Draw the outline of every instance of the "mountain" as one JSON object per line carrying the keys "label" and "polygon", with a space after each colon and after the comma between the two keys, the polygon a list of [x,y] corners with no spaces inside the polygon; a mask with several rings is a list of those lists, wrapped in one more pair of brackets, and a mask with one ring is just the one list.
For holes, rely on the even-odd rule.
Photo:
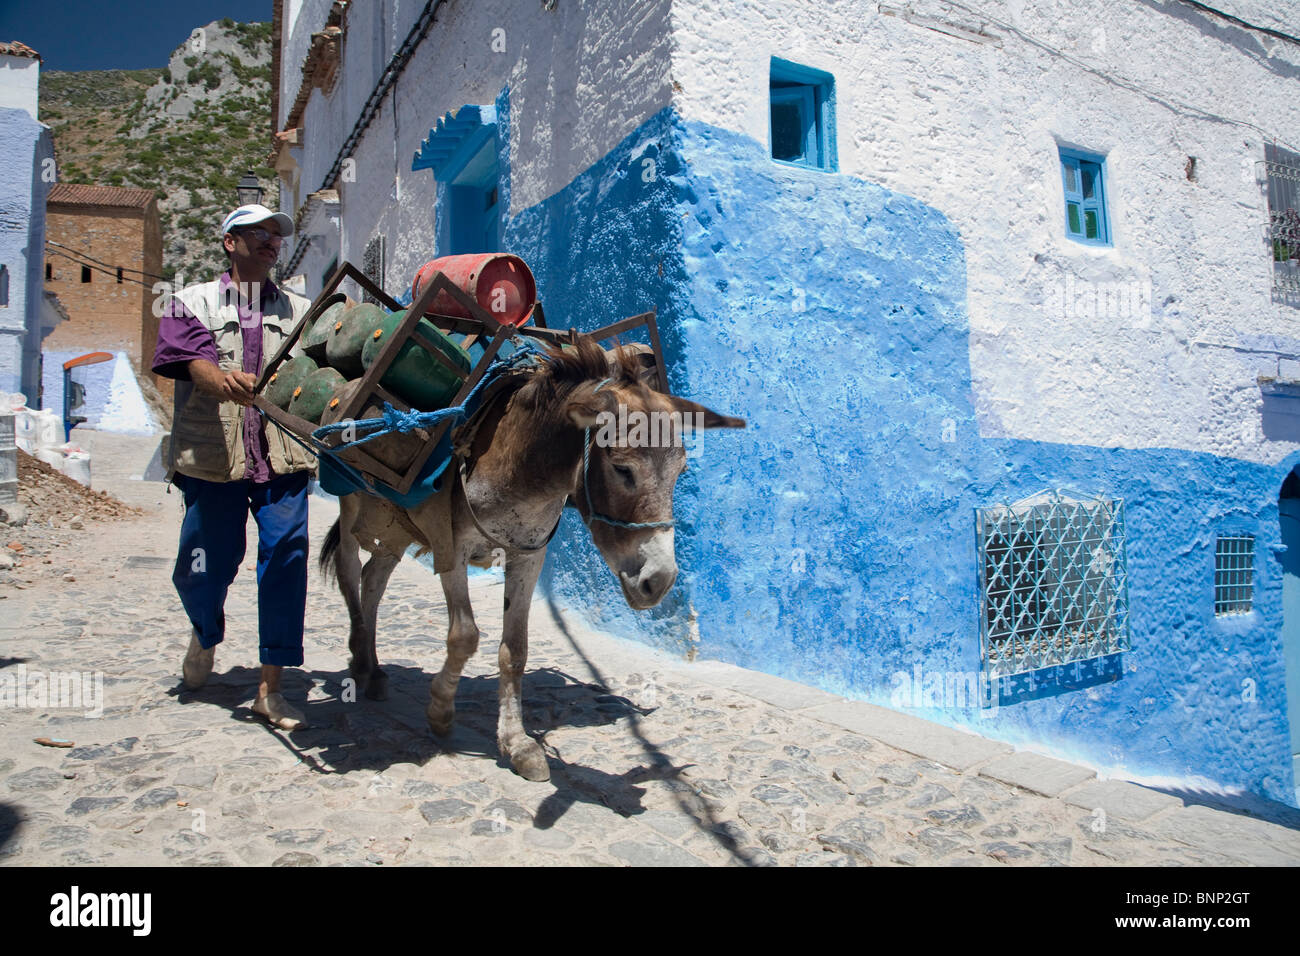
{"label": "mountain", "polygon": [[164,246],[162,271],[169,280],[178,272],[187,283],[205,280],[222,271],[227,263],[217,235],[222,216],[238,203],[234,184],[252,167],[266,191],[262,203],[276,209],[278,180],[265,163],[270,151],[270,95],[271,23],[237,23],[227,18],[201,26],[170,55],[167,66],[159,70],[42,72],[40,90],[40,119],[52,128],[60,182],[139,187],[154,190],[158,196]]}

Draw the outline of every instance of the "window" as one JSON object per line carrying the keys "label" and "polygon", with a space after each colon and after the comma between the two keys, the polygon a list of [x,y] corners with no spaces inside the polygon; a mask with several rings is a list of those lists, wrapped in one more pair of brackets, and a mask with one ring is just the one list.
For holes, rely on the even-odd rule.
{"label": "window", "polygon": [[0,265],[0,308],[7,307],[9,303],[9,273],[6,265]]}
{"label": "window", "polygon": [[1254,535],[1221,536],[1216,537],[1215,564],[1215,615],[1220,616],[1248,613],[1252,608],[1253,590],[1253,565]]}
{"label": "window", "polygon": [[1285,293],[1300,293],[1300,154],[1266,143],[1265,152],[1269,222],[1268,236],[1273,264],[1273,289]]}
{"label": "window", "polygon": [[53,277],[52,270],[52,264],[47,262],[45,266],[45,281],[52,281]]}
{"label": "window", "polygon": [[1080,242],[1099,245],[1109,245],[1111,240],[1106,205],[1104,177],[1105,165],[1100,157],[1062,150],[1060,155],[1064,189],[1066,235]]}
{"label": "window", "polygon": [[1103,498],[1075,499],[1051,491],[1011,504],[976,510],[981,580],[981,664],[991,679],[1129,650],[1129,629],[1123,501]]}
{"label": "window", "polygon": [[91,283],[91,267],[82,265],[81,270],[81,283]]}
{"label": "window", "polygon": [[122,267],[116,267],[116,280],[117,284],[123,284],[123,275],[124,271]]}
{"label": "window", "polygon": [[837,168],[834,133],[834,91],[833,78],[830,74],[772,57],[770,72],[770,146],[772,158],[779,162],[811,168],[833,171]]}

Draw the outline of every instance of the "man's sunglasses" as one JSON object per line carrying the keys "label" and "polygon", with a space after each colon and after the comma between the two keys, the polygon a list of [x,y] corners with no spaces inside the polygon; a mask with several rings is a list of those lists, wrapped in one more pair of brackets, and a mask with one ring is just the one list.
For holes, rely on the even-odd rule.
{"label": "man's sunglasses", "polygon": [[284,237],[277,233],[273,233],[261,227],[253,227],[236,231],[237,234],[244,235],[260,242],[272,241],[273,243],[278,244],[282,242]]}

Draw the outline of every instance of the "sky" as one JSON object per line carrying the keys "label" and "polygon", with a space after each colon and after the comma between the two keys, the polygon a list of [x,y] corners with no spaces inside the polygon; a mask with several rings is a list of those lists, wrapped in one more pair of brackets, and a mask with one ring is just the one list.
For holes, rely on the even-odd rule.
{"label": "sky", "polygon": [[60,71],[163,68],[171,51],[185,41],[195,27],[226,17],[243,22],[270,21],[273,0],[85,0],[0,0],[0,41],[20,41],[40,53],[42,70]]}

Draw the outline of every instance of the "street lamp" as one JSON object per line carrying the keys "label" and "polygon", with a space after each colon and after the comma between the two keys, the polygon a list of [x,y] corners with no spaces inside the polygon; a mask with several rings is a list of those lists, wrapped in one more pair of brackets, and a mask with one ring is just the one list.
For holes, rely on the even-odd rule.
{"label": "street lamp", "polygon": [[263,188],[251,167],[239,181],[236,187],[239,205],[260,204],[262,198]]}

